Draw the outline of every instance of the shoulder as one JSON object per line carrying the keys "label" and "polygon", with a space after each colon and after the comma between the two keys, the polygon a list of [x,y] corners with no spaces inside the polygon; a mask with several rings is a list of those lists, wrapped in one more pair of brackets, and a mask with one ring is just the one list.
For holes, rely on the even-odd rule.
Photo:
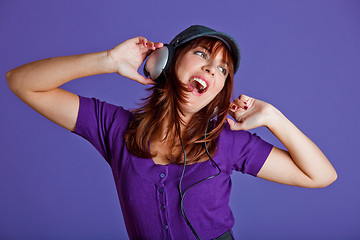
{"label": "shoulder", "polygon": [[227,144],[230,143],[235,143],[233,142],[239,143],[243,142],[244,144],[248,142],[252,137],[257,137],[257,135],[255,134],[253,134],[248,131],[241,130],[235,131],[231,130],[229,125],[226,121],[224,125],[224,126],[219,136],[219,143]]}
{"label": "shoulder", "polygon": [[254,133],[247,131],[240,130],[238,131],[232,131],[227,123],[226,123],[218,139],[218,148],[217,153],[219,157],[226,159],[226,163],[228,168],[232,170],[235,170],[255,176],[258,172],[265,161],[272,148],[272,145],[262,139]]}
{"label": "shoulder", "polygon": [[272,147],[272,145],[265,141],[259,136],[255,133],[252,133],[248,131],[242,130],[231,130],[229,124],[225,123],[222,131],[218,139],[218,146],[221,147],[230,148],[234,148],[238,150],[242,149],[243,147],[250,148],[265,148],[267,149]]}
{"label": "shoulder", "polygon": [[79,96],[80,101],[79,110],[75,131],[77,133],[83,135],[98,135],[99,133],[108,134],[112,130],[120,131],[124,131],[127,127],[133,116],[133,113],[119,106],[105,102],[95,98],[91,98]]}
{"label": "shoulder", "polygon": [[106,117],[104,116],[115,118],[122,118],[123,120],[132,118],[133,114],[133,113],[126,109],[121,106],[118,106],[108,102],[100,100],[96,98],[91,98],[80,96],[79,95],[80,103],[80,107],[79,111],[83,111],[86,114],[93,115],[93,114],[99,117],[102,116]]}

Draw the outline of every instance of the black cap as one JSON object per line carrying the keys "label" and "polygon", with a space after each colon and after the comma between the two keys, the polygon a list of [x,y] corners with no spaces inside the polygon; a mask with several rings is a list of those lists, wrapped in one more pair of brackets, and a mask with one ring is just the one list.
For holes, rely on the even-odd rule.
{"label": "black cap", "polygon": [[180,46],[194,39],[201,37],[213,37],[218,39],[225,43],[226,47],[227,46],[231,53],[233,59],[234,65],[234,72],[235,74],[238,69],[240,61],[240,50],[236,41],[230,36],[229,35],[201,25],[192,25],[177,35],[170,43],[175,49]]}

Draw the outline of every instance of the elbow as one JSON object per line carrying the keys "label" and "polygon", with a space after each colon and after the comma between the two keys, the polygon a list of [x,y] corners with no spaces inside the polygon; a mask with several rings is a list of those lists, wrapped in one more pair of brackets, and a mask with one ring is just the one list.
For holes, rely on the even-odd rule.
{"label": "elbow", "polygon": [[330,176],[328,183],[323,187],[326,187],[333,183],[334,182],[335,182],[338,176],[335,170],[334,171],[334,172],[331,177]]}
{"label": "elbow", "polygon": [[7,83],[9,86],[10,88],[11,78],[12,74],[13,76],[12,71],[11,69],[10,71],[6,72],[5,78],[6,78]]}
{"label": "elbow", "polygon": [[20,82],[16,76],[17,75],[14,69],[9,71],[8,71],[5,76],[9,89],[16,95],[18,96],[20,92],[21,89],[20,86],[21,85]]}
{"label": "elbow", "polygon": [[314,182],[314,184],[313,188],[324,188],[330,185],[334,182],[335,182],[338,176],[335,170],[334,171],[334,172],[326,178],[324,178],[324,179],[320,181]]}
{"label": "elbow", "polygon": [[13,78],[13,70],[11,70],[7,72],[5,76],[7,83],[10,89],[10,90],[14,92],[16,88],[15,87],[15,82]]}

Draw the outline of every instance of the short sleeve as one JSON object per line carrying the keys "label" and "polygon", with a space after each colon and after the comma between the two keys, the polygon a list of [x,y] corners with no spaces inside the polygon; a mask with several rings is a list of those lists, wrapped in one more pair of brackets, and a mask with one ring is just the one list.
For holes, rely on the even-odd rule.
{"label": "short sleeve", "polygon": [[74,133],[88,140],[99,152],[111,166],[111,159],[112,151],[116,148],[121,149],[125,143],[124,137],[131,117],[131,113],[121,107],[104,102],[94,98],[87,98],[79,96],[80,102],[78,116]]}
{"label": "short sleeve", "polygon": [[273,145],[265,141],[258,136],[247,131],[232,131],[226,123],[223,133],[222,138],[223,151],[228,151],[226,152],[228,167],[232,170],[240,171],[245,174],[256,176],[265,162],[273,147]]}

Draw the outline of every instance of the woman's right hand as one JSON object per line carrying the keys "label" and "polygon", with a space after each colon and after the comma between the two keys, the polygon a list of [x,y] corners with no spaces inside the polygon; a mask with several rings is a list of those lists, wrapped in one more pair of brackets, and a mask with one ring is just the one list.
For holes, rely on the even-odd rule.
{"label": "woman's right hand", "polygon": [[162,43],[154,43],[142,37],[136,37],[120,44],[111,50],[93,53],[45,59],[23,65],[12,70],[5,75],[10,88],[20,99],[47,118],[57,124],[69,130],[74,131],[77,119],[79,108],[79,97],[76,95],[58,87],[65,83],[78,78],[94,75],[115,72],[121,75],[139,82],[143,84],[151,84],[155,82],[140,75],[137,71],[147,56],[154,50],[163,46]]}
{"label": "woman's right hand", "polygon": [[149,54],[156,49],[163,47],[163,43],[156,43],[149,41],[143,37],[136,37],[123,42],[107,52],[108,55],[114,67],[114,71],[123,76],[141,83],[145,85],[148,84],[154,84],[154,81],[149,78],[146,78],[138,73],[138,69]]}

